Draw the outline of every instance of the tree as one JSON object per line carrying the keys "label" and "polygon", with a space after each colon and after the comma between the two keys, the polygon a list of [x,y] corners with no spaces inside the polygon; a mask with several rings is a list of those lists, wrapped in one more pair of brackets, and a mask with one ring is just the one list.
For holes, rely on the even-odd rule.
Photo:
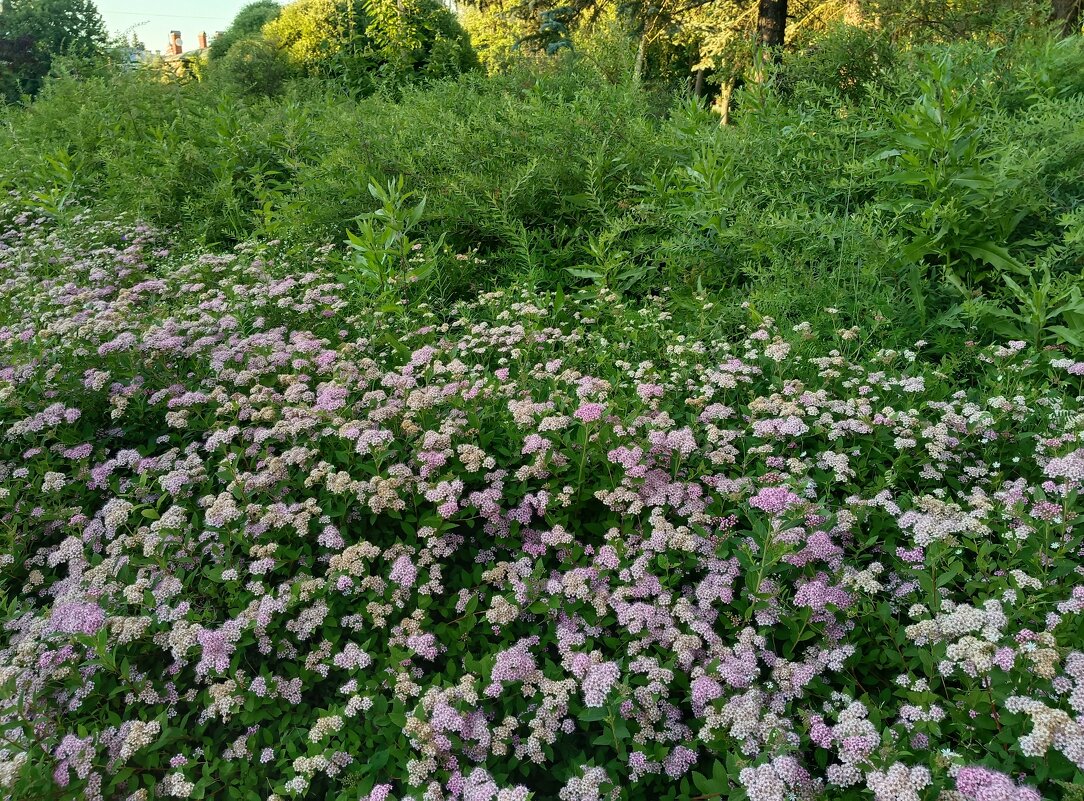
{"label": "tree", "polygon": [[339,77],[358,91],[370,91],[378,75],[399,80],[413,76],[439,77],[464,71],[477,65],[468,37],[454,16],[439,0],[297,0],[283,8],[281,15],[263,27],[263,36],[286,54],[293,65],[313,75]]}
{"label": "tree", "polygon": [[263,34],[267,40],[287,54],[293,64],[311,73],[317,73],[348,44],[355,42],[357,35],[365,30],[368,23],[361,0],[296,0],[283,8],[278,16],[263,27]]}
{"label": "tree", "polygon": [[0,18],[0,36],[10,37],[29,36],[48,56],[69,55],[88,57],[101,53],[107,41],[107,33],[103,20],[92,0],[7,0]]}
{"label": "tree", "polygon": [[1061,32],[1064,37],[1080,33],[1081,29],[1082,15],[1084,15],[1084,0],[1053,0],[1051,19],[1061,24]]}
{"label": "tree", "polygon": [[0,15],[0,81],[9,100],[21,93],[35,94],[40,87],[56,56],[91,58],[102,53],[107,41],[107,32],[103,21],[92,0],[5,0]]}
{"label": "tree", "polygon": [[630,78],[638,82],[644,78],[648,70],[649,49],[669,63],[678,50],[689,51],[676,60],[689,65],[696,48],[689,37],[682,37],[682,32],[694,21],[717,18],[722,8],[731,4],[730,0],[584,0],[466,0],[471,4],[472,29],[485,29],[482,19],[511,20],[513,24],[489,24],[489,27],[521,33],[514,48],[552,54],[563,47],[570,46],[577,36],[589,36],[596,27],[612,25],[616,18],[626,27],[635,43],[635,54]]}
{"label": "tree", "polygon": [[24,94],[33,93],[37,90],[41,78],[48,73],[49,61],[30,36],[22,36],[0,35],[0,96],[6,102],[16,102]]}
{"label": "tree", "polygon": [[771,49],[776,60],[781,59],[781,52],[785,39],[788,4],[788,0],[759,0],[757,29],[758,41],[762,47]]}
{"label": "tree", "polygon": [[248,37],[233,44],[226,55],[214,63],[217,79],[240,94],[273,96],[279,93],[290,74],[290,66],[284,54],[266,40]]}
{"label": "tree", "polygon": [[986,36],[1007,26],[1019,30],[1021,25],[1040,25],[1045,16],[1054,16],[1065,25],[1068,17],[1058,16],[1059,10],[1071,16],[1074,3],[1079,6],[1080,0],[861,0],[860,7],[862,16],[873,22],[890,37],[893,42],[906,43],[950,42]]}
{"label": "tree", "polygon": [[533,31],[530,21],[507,14],[485,11],[473,5],[462,6],[460,18],[479,60],[489,73],[495,73],[507,68],[515,59],[517,55],[516,45]]}
{"label": "tree", "polygon": [[719,87],[714,106],[724,126],[729,123],[731,99],[754,58],[758,7],[749,0],[717,0],[714,4],[696,10],[684,27],[683,35],[696,45],[698,60],[690,67],[696,73],[701,95],[703,91],[703,83],[708,80]]}
{"label": "tree", "polygon": [[276,19],[282,11],[282,6],[275,0],[258,0],[247,5],[240,10],[226,30],[214,38],[210,44],[209,59],[214,60],[223,58],[234,44],[243,39],[258,38],[266,24]]}

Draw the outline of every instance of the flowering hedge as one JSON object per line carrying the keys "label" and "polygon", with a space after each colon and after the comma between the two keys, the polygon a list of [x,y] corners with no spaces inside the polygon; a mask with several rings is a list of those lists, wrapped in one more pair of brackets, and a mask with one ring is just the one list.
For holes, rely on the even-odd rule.
{"label": "flowering hedge", "polygon": [[862,331],[781,330],[765,319],[731,343],[697,335],[710,310],[675,323],[662,298],[633,309],[610,297],[581,301],[523,291],[496,292],[441,313],[421,305],[398,314],[358,313],[318,253],[304,274],[260,251],[175,259],[155,231],[81,220],[78,245],[24,214],[1,237],[0,257],[0,796],[11,798],[435,799],[837,799],[1003,801],[1075,796],[1084,782],[1084,590],[1080,493],[1084,477],[1083,363],[1009,343],[934,365],[916,351],[862,353]]}

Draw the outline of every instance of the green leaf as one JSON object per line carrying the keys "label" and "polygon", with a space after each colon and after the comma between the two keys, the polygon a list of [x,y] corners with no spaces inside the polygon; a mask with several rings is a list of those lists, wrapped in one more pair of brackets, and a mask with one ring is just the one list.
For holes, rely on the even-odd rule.
{"label": "green leaf", "polygon": [[975,258],[985,262],[998,269],[1027,275],[1029,271],[1023,264],[1010,255],[1007,249],[992,243],[988,242],[975,245],[961,246],[960,249]]}
{"label": "green leaf", "polygon": [[1064,326],[1058,325],[1048,326],[1046,330],[1056,334],[1063,341],[1077,347],[1084,347],[1084,332],[1076,332]]}
{"label": "green leaf", "polygon": [[375,773],[385,766],[389,760],[390,756],[390,752],[386,749],[382,750],[378,750],[371,754],[366,761],[370,771]]}
{"label": "green leaf", "polygon": [[603,720],[606,718],[606,710],[601,707],[591,707],[585,708],[577,715],[578,719],[584,722],[595,722]]}
{"label": "green leaf", "polygon": [[565,271],[576,277],[590,279],[596,281],[603,279],[603,274],[596,271],[583,268],[566,267]]}
{"label": "green leaf", "polygon": [[693,784],[700,793],[704,795],[709,795],[713,792],[711,788],[712,784],[711,780],[703,774],[693,770],[692,775]]}
{"label": "green leaf", "polygon": [[712,777],[713,783],[724,788],[729,787],[729,780],[726,767],[724,763],[717,759],[713,761]]}

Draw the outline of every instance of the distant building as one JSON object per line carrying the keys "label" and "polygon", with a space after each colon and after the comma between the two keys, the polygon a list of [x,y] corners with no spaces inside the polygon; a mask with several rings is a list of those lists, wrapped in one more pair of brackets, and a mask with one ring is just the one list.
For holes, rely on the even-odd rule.
{"label": "distant building", "polygon": [[193,56],[205,53],[208,49],[208,37],[206,32],[202,31],[198,33],[197,37],[198,47],[194,50],[187,52],[184,50],[181,31],[173,30],[170,34],[169,42],[166,51],[166,56],[183,56],[181,55]]}
{"label": "distant building", "polygon": [[173,30],[170,34],[167,49],[160,62],[162,67],[168,70],[181,80],[201,80],[208,53],[208,38],[206,32],[200,32],[197,36],[198,47],[192,50],[184,51],[181,31]]}

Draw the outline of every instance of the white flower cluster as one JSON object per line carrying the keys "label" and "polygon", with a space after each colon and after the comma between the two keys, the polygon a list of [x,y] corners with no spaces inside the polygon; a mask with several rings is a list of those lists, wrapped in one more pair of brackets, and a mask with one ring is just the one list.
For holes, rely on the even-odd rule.
{"label": "white flower cluster", "polygon": [[921,791],[931,783],[931,772],[923,767],[909,767],[902,763],[898,762],[890,766],[887,771],[872,771],[867,774],[867,786],[874,794],[876,801],[922,801]]}
{"label": "white flower cluster", "polygon": [[14,782],[20,773],[27,760],[27,754],[24,752],[18,752],[13,754],[7,750],[2,750],[0,753],[0,788],[10,787]]}
{"label": "white flower cluster", "polygon": [[601,789],[609,780],[605,770],[599,767],[590,767],[585,765],[581,767],[582,775],[570,777],[558,794],[560,801],[601,801],[603,794]]}
{"label": "white flower cluster", "polygon": [[1006,700],[1006,707],[1009,711],[1026,714],[1031,720],[1033,728],[1030,734],[1022,736],[1019,741],[1021,751],[1025,756],[1042,758],[1052,747],[1059,751],[1079,768],[1084,771],[1084,724],[1064,711],[1050,708],[1037,699],[1020,696],[1013,696]]}
{"label": "white flower cluster", "polygon": [[132,721],[120,750],[120,761],[127,761],[136,751],[149,745],[157,738],[161,730],[160,724],[156,721],[147,722],[137,720]]}
{"label": "white flower cluster", "polygon": [[178,771],[166,776],[159,785],[157,789],[164,795],[180,798],[189,798],[195,790],[195,784],[187,780],[182,772]]}
{"label": "white flower cluster", "polygon": [[343,728],[344,722],[342,716],[334,715],[318,719],[309,732],[308,738],[312,743],[320,742]]}

